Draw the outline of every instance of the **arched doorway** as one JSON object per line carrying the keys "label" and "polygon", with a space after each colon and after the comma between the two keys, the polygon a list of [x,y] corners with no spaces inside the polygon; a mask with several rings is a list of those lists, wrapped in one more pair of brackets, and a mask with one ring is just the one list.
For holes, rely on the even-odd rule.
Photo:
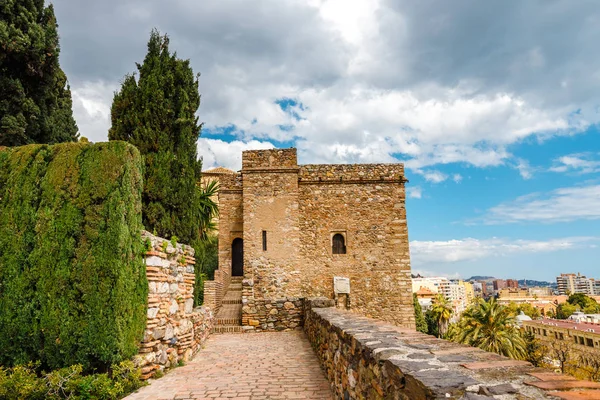
{"label": "arched doorway", "polygon": [[239,238],[233,239],[231,252],[232,256],[232,276],[243,276],[243,239]]}

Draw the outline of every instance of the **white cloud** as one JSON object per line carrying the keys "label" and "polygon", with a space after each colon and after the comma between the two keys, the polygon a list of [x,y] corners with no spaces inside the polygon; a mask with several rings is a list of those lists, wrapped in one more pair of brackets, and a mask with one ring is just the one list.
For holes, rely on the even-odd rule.
{"label": "white cloud", "polygon": [[[76,0],[54,0],[61,28],[61,64],[72,82],[75,114],[82,135],[94,140],[106,140],[112,92],[126,73],[134,72],[134,62],[142,62],[149,30],[154,25],[171,35],[171,48],[183,58],[190,58],[194,71],[201,72],[200,91],[203,95],[199,115],[209,129],[235,125],[237,138],[244,142],[292,142],[298,147],[300,162],[405,162],[407,169],[415,170],[442,164],[463,163],[477,167],[513,165],[515,160],[508,147],[525,139],[575,134],[600,120],[595,110],[600,77],[593,68],[598,27],[595,18],[597,8],[589,4],[574,8],[564,1],[549,6],[525,2],[513,5],[439,4],[432,8],[421,2],[372,0],[300,0],[288,1],[266,0],[259,6],[240,0],[195,2],[179,0],[168,2],[132,0],[125,5],[113,0],[90,4]],[[303,105],[294,109],[299,119],[279,107],[274,101],[291,97]],[[553,40],[547,30],[559,23],[562,41]],[[532,174],[525,164],[518,168],[524,178]],[[215,163],[229,164],[229,156]],[[521,15],[536,15],[525,22]]]}
{"label": "white cloud", "polygon": [[591,220],[600,219],[600,185],[590,185],[565,188],[560,188],[546,193],[534,193],[520,197],[512,201],[490,208],[484,218],[484,222],[488,224],[499,224],[525,222],[543,222],[548,223],[581,220]]}
{"label": "white cloud", "polygon": [[516,159],[517,163],[516,168],[523,179],[528,180],[532,178],[533,176],[533,170],[534,170],[530,165],[528,161],[521,159]]}
{"label": "white cloud", "polygon": [[549,170],[553,172],[571,172],[581,174],[600,172],[600,159],[593,159],[596,157],[600,156],[600,152],[596,154],[587,152],[589,153],[576,153],[560,157],[554,160],[554,165]]}
{"label": "white cloud", "polygon": [[204,161],[202,166],[204,170],[217,166],[221,166],[232,169],[236,171],[241,169],[242,159],[242,151],[249,150],[270,149],[275,147],[271,142],[262,142],[254,140],[248,142],[244,142],[236,140],[229,143],[221,140],[216,139],[200,138],[198,141],[198,151],[199,155]]}
{"label": "white cloud", "polygon": [[108,130],[111,124],[110,119],[110,110],[114,93],[117,89],[116,85],[102,81],[94,81],[92,82],[85,82],[78,86],[72,86],[73,113],[77,123],[81,136],[87,137],[91,142],[108,141]]}
{"label": "white cloud", "polygon": [[455,183],[460,183],[463,179],[462,175],[458,174],[454,174],[452,178]]}
{"label": "white cloud", "polygon": [[427,182],[430,182],[436,184],[436,183],[440,183],[448,179],[448,175],[436,170],[425,171],[416,169],[418,170],[414,170],[414,172],[418,174],[423,176]]}
{"label": "white cloud", "polygon": [[418,186],[411,186],[406,189],[407,194],[409,198],[413,198],[420,199],[422,198],[422,188]]}
{"label": "white cloud", "polygon": [[591,247],[600,241],[600,237],[568,237],[543,241],[529,240],[513,240],[497,238],[485,239],[468,238],[455,240],[441,241],[410,241],[412,263],[417,266],[429,263],[448,263],[479,260],[490,257],[507,256],[512,254],[550,252],[580,248]]}

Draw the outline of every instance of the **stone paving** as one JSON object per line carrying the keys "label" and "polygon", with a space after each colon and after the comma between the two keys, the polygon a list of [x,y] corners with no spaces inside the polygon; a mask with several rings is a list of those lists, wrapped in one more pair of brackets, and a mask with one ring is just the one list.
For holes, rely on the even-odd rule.
{"label": "stone paving", "polygon": [[173,370],[160,379],[151,381],[150,385],[127,397],[128,400],[191,399],[309,399],[318,400],[333,399],[329,384],[303,331],[291,331],[250,334],[231,334],[213,335],[208,339],[204,348],[186,365]]}

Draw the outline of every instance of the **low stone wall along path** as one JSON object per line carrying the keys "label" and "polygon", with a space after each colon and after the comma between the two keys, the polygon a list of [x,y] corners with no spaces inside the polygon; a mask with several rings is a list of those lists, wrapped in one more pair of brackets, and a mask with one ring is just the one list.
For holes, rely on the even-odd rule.
{"label": "low stone wall along path", "polygon": [[128,400],[163,399],[310,399],[333,399],[328,382],[316,356],[303,331],[290,331],[254,334],[233,334],[211,335],[204,347],[186,366],[176,368],[160,379],[150,381],[150,385],[127,397]]}

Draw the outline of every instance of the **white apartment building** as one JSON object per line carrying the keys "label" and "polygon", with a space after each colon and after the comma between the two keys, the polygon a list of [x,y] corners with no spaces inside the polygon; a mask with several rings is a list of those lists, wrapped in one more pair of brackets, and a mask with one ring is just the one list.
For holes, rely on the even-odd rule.
{"label": "white apartment building", "polygon": [[413,293],[417,293],[420,288],[425,288],[429,290],[434,293],[440,293],[440,285],[444,283],[449,282],[447,278],[443,277],[421,277],[419,278],[412,278],[412,289]]}
{"label": "white apartment building", "polygon": [[600,294],[598,290],[600,287],[600,281],[596,281],[595,279],[584,276],[579,273],[575,274],[571,272],[566,274],[562,274],[556,278],[559,294],[564,295],[569,294],[582,293],[588,295],[595,295]]}

